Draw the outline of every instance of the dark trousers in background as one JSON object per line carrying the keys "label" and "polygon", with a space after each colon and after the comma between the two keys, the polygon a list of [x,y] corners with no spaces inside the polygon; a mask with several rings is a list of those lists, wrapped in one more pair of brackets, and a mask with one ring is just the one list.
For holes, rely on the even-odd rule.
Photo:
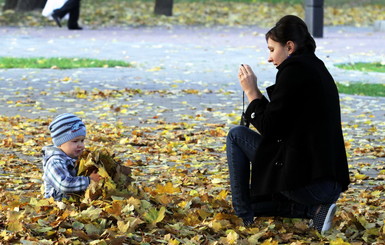
{"label": "dark trousers in background", "polygon": [[69,16],[69,19],[67,23],[68,28],[70,28],[70,29],[79,27],[78,22],[79,17],[80,13],[80,0],[69,0],[59,9],[54,10],[54,14],[58,16],[61,20],[68,12]]}

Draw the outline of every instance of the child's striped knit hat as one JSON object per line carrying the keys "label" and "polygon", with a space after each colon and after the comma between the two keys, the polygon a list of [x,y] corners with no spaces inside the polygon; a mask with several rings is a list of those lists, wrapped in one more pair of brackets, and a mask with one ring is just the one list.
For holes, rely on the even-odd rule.
{"label": "child's striped knit hat", "polygon": [[53,120],[49,126],[49,130],[50,130],[53,143],[57,148],[66,142],[71,140],[76,137],[81,136],[86,136],[86,128],[82,120],[73,114],[69,113],[65,113],[58,116]]}

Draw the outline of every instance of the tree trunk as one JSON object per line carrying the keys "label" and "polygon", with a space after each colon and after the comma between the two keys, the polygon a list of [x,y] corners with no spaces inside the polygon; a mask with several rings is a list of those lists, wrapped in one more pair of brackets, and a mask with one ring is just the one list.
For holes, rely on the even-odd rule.
{"label": "tree trunk", "polygon": [[10,10],[14,10],[16,8],[18,1],[19,0],[5,0],[5,3],[3,7],[3,11]]}
{"label": "tree trunk", "polygon": [[5,0],[5,3],[3,7],[4,12],[6,10],[25,11],[29,11],[37,9],[43,9],[47,0]]}
{"label": "tree trunk", "polygon": [[158,15],[172,16],[173,0],[155,0],[155,6],[154,13]]}

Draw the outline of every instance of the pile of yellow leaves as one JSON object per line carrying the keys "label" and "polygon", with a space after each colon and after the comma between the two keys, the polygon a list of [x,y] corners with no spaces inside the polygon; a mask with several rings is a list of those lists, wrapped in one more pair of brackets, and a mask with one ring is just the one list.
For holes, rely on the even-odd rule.
{"label": "pile of yellow leaves", "polygon": [[127,191],[127,188],[131,181],[130,175],[131,171],[128,167],[123,165],[115,160],[113,154],[103,147],[102,149],[87,149],[78,160],[78,175],[90,176],[91,173],[96,171],[102,178],[102,180],[98,182],[92,182],[86,191],[83,202],[88,202],[99,199],[109,199],[113,196],[121,196],[126,197],[130,195]]}

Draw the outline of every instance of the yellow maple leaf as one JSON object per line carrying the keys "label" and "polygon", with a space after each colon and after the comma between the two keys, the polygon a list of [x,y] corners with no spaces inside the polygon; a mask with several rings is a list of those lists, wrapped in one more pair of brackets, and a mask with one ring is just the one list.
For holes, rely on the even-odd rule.
{"label": "yellow maple leaf", "polygon": [[270,238],[266,240],[260,245],[278,245],[278,242],[273,240],[274,239]]}
{"label": "yellow maple leaf", "polygon": [[116,200],[112,202],[112,205],[105,207],[105,212],[106,210],[109,214],[119,216],[121,215],[122,207],[122,202],[120,201],[116,201]]}
{"label": "yellow maple leaf", "polygon": [[368,176],[364,174],[358,174],[358,173],[354,175],[355,178],[359,180],[363,180],[368,178]]}
{"label": "yellow maple leaf", "polygon": [[225,200],[228,194],[228,190],[223,190],[215,196],[215,199],[218,200]]}
{"label": "yellow maple leaf", "polygon": [[144,214],[144,217],[146,221],[153,225],[155,225],[163,220],[165,216],[165,211],[166,211],[165,207],[161,207],[159,211],[155,208],[150,208],[148,212]]}
{"label": "yellow maple leaf", "polygon": [[338,238],[332,241],[330,241],[330,245],[350,245],[350,243],[346,242],[341,238]]}
{"label": "yellow maple leaf", "polygon": [[156,187],[156,192],[160,194],[171,194],[180,193],[181,191],[179,187],[174,187],[172,183],[170,182],[169,182],[164,185],[158,184]]}
{"label": "yellow maple leaf", "polygon": [[[139,225],[143,223],[144,222],[140,219],[135,217],[129,217],[124,220],[124,221],[122,220],[118,221],[117,224],[119,230],[123,233],[131,233],[135,232],[135,230],[138,226]],[[126,221],[128,222],[125,222]]]}
{"label": "yellow maple leaf", "polygon": [[22,217],[23,217],[23,213],[15,211],[9,211],[7,215],[7,219],[8,221],[7,226],[7,230],[11,231],[12,232],[19,232],[23,230],[23,225],[21,221]]}
{"label": "yellow maple leaf", "polygon": [[110,176],[104,167],[99,167],[98,169],[98,173],[101,177],[106,178],[110,178]]}
{"label": "yellow maple leaf", "polygon": [[223,227],[221,221],[217,220],[215,220],[210,223],[210,227],[216,232],[221,231],[219,230],[223,229]]}
{"label": "yellow maple leaf", "polygon": [[237,234],[234,230],[230,230],[228,234],[227,235],[226,239],[229,245],[230,244],[237,244],[237,242],[239,238],[238,232]]}
{"label": "yellow maple leaf", "polygon": [[167,205],[173,202],[172,196],[168,195],[164,195],[165,194],[161,195],[158,195],[155,197],[157,201],[159,201],[161,204],[166,205]]}

